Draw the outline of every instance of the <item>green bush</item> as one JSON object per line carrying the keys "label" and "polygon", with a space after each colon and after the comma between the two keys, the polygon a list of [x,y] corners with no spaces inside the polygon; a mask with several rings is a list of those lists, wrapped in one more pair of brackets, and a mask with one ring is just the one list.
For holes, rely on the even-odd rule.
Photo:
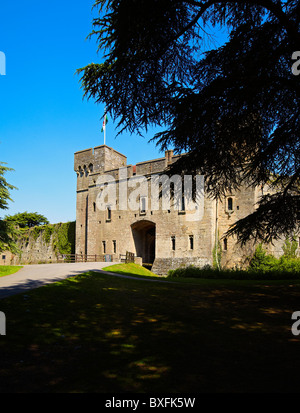
{"label": "green bush", "polygon": [[256,249],[254,254],[249,264],[249,271],[257,271],[262,272],[264,273],[278,268],[278,260],[273,256],[266,253],[261,244],[259,244],[259,245]]}
{"label": "green bush", "polygon": [[206,266],[201,268],[193,266],[184,267],[168,271],[168,277],[173,278],[181,277],[182,278],[224,279],[255,280],[265,279],[267,280],[294,279],[300,279],[300,258],[295,258],[295,246],[286,244],[287,248],[283,248],[284,253],[280,258],[276,258],[265,251],[261,244],[257,247],[251,260],[248,268],[244,270],[238,269],[223,269],[219,270]]}
{"label": "green bush", "polygon": [[295,235],[294,237],[293,235],[292,240],[291,242],[288,237],[286,239],[284,244],[282,248],[284,253],[283,256],[283,257],[293,259],[297,258],[297,253],[298,245]]}
{"label": "green bush", "polygon": [[209,270],[195,267],[193,268],[190,267],[171,270],[167,273],[169,278],[191,278],[214,279],[248,280],[274,280],[295,279],[299,279],[300,275],[299,262],[296,264],[291,264],[291,262],[289,267],[285,266],[279,269],[271,268],[267,271],[252,270],[226,269],[220,270],[211,269]]}
{"label": "green bush", "polygon": [[278,260],[278,270],[281,271],[299,273],[300,275],[300,259],[298,258],[287,258],[283,256]]}
{"label": "green bush", "polygon": [[208,265],[203,267],[187,266],[189,267],[180,268],[173,270],[169,270],[168,277],[173,278],[179,278],[177,277],[186,278],[192,278],[215,279],[247,279],[247,272],[242,270],[236,269],[226,269],[218,270],[213,268]]}
{"label": "green bush", "polygon": [[261,244],[257,247],[253,257],[250,262],[248,270],[250,272],[258,272],[262,273],[271,272],[278,272],[280,276],[283,272],[290,273],[299,273],[300,277],[300,258],[296,258],[296,250],[294,240],[291,244],[287,239],[283,247],[284,254],[280,258],[276,258],[272,255],[268,254],[263,249]]}

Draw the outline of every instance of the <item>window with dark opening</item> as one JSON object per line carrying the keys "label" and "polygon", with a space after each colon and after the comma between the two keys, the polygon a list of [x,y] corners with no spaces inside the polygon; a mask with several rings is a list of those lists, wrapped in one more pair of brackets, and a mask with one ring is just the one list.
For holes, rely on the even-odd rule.
{"label": "window with dark opening", "polygon": [[175,251],[176,246],[175,237],[176,236],[171,236],[171,242],[172,250]]}
{"label": "window with dark opening", "polygon": [[107,220],[111,220],[111,208],[109,205],[107,208]]}
{"label": "window with dark opening", "polygon": [[106,241],[102,241],[103,251],[104,255],[106,252]]}
{"label": "window with dark opening", "polygon": [[227,203],[227,207],[228,211],[232,211],[233,209],[233,200],[232,198],[228,198]]}
{"label": "window with dark opening", "polygon": [[141,213],[145,213],[146,211],[146,197],[141,197],[140,200],[140,211]]}
{"label": "window with dark opening", "polygon": [[191,235],[189,237],[189,246],[192,251],[194,248],[194,237],[195,236]]}
{"label": "window with dark opening", "polygon": [[181,200],[181,211],[185,211],[185,200],[184,195],[182,195]]}

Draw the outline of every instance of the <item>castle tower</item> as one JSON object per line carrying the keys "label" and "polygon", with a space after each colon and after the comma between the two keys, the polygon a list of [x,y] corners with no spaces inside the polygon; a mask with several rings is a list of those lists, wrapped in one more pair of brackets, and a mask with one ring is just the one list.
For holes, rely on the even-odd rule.
{"label": "castle tower", "polygon": [[89,233],[93,229],[91,225],[93,223],[89,219],[89,212],[95,207],[94,202],[89,199],[90,194],[96,186],[98,176],[108,171],[126,166],[127,162],[126,156],[105,145],[102,145],[97,147],[79,151],[74,154],[74,169],[77,175],[77,189],[76,212],[76,254],[94,254],[96,249],[91,246],[97,240],[89,237]]}

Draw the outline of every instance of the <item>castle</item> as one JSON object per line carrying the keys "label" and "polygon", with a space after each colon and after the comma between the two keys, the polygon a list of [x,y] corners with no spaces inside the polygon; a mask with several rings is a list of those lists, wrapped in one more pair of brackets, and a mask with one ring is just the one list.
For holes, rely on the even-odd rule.
{"label": "castle", "polygon": [[[111,261],[117,261],[128,251],[133,253],[143,263],[152,264],[152,271],[158,274],[166,274],[168,270],[188,265],[204,266],[213,264],[217,245],[221,243],[221,265],[229,267],[243,266],[254,251],[255,246],[250,242],[242,248],[233,238],[221,238],[232,224],[254,211],[262,189],[241,187],[237,193],[228,193],[221,202],[211,199],[203,192],[203,197],[193,210],[186,208],[184,197],[186,192],[180,193],[180,201],[173,196],[169,205],[162,208],[162,197],[154,203],[149,181],[161,177],[169,164],[176,161],[180,155],[174,155],[171,150],[165,152],[165,157],[141,162],[134,165],[127,165],[127,157],[105,144],[97,147],[76,152],[74,156],[74,169],[77,174],[76,239],[76,254],[107,255]],[[281,247],[278,243],[268,248],[276,256],[283,254]],[[124,199],[120,197],[121,192],[126,195]]]}

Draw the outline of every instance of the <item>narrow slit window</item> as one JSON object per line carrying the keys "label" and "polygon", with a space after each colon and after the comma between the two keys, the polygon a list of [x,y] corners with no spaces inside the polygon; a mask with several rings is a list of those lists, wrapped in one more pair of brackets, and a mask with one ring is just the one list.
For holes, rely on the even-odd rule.
{"label": "narrow slit window", "polygon": [[223,247],[224,251],[227,251],[228,246],[227,239],[228,238],[224,238],[223,243]]}
{"label": "narrow slit window", "polygon": [[230,198],[228,198],[227,203],[227,207],[228,211],[232,211],[233,209],[233,200],[230,196]]}
{"label": "narrow slit window", "polygon": [[181,200],[181,211],[185,211],[185,199],[184,195],[182,195]]}
{"label": "narrow slit window", "polygon": [[103,251],[104,255],[106,252],[106,241],[102,241]]}
{"label": "narrow slit window", "polygon": [[107,208],[107,220],[109,220],[110,222],[111,218],[111,208],[109,205]]}
{"label": "narrow slit window", "polygon": [[116,253],[116,240],[113,240],[113,252]]}
{"label": "narrow slit window", "polygon": [[174,252],[176,248],[176,241],[175,236],[171,236],[171,247]]}
{"label": "narrow slit window", "polygon": [[141,197],[140,200],[140,211],[141,213],[145,213],[146,211],[146,197]]}
{"label": "narrow slit window", "polygon": [[193,250],[194,248],[194,237],[195,236],[191,235],[189,237],[189,246],[190,250]]}

